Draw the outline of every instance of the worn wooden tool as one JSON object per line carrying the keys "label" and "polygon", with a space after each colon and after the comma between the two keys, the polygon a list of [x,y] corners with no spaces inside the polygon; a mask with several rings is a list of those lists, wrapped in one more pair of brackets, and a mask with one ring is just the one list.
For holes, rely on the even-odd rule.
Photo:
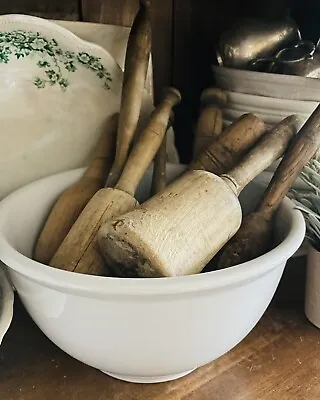
{"label": "worn wooden tool", "polygon": [[199,154],[208,147],[212,140],[220,135],[223,129],[223,120],[222,109],[227,102],[227,95],[223,90],[216,88],[208,88],[203,91],[200,99],[201,109],[197,122],[194,135],[193,156],[194,160],[198,158]]}
{"label": "worn wooden tool", "polygon": [[50,265],[58,268],[81,273],[85,273],[97,275],[104,275],[108,274],[98,248],[96,234],[100,226],[111,218],[122,214],[136,207],[138,203],[134,197],[134,194],[140,181],[155,155],[163,139],[172,107],[180,101],[180,94],[175,88],[168,88],[165,92],[162,100],[152,113],[146,128],[142,131],[130,153],[125,167],[115,188],[104,188],[99,190],[93,197],[86,206],[51,260]]}
{"label": "worn wooden tool", "polygon": [[191,170],[205,170],[219,175],[227,171],[239,162],[244,155],[257,141],[267,129],[264,121],[253,114],[249,113],[243,115],[229,126],[226,130],[213,140],[209,146],[199,155],[197,160],[191,163],[188,168]]}
{"label": "worn wooden tool", "polygon": [[[219,138],[212,138],[210,145],[200,154],[198,159],[191,163],[187,168],[191,170],[196,169],[205,169],[200,161],[205,160],[204,164],[207,170],[218,175],[225,173],[233,167],[243,156],[260,138],[265,132],[266,126],[263,120],[252,114],[246,114],[237,120],[227,129],[223,132]],[[153,177],[151,194],[154,195],[165,187],[165,153],[161,153],[161,147],[155,158],[155,165]],[[197,168],[200,164],[201,168]]]}
{"label": "worn wooden tool", "polygon": [[150,1],[144,0],[140,0],[140,8],[133,22],[130,32],[127,45],[125,61],[120,112],[117,139],[116,153],[115,160],[108,178],[107,186],[113,187],[117,182],[121,174],[126,162],[139,119],[145,83],[150,55],[151,45]]}
{"label": "worn wooden tool", "polygon": [[75,183],[63,192],[54,205],[48,217],[36,243],[33,256],[35,260],[45,264],[48,264],[61,243],[80,214],[86,205],[95,193],[104,186],[114,159],[118,121],[118,113],[110,117],[107,126],[98,143],[92,157],[91,163],[80,180]]}
{"label": "worn wooden tool", "polygon": [[[151,187],[151,191],[150,192],[151,196],[161,191],[166,185],[166,170],[167,154],[166,133],[162,142],[154,159],[153,172]],[[167,127],[167,132],[173,124],[174,120],[174,115],[172,111],[171,113]]]}
{"label": "worn wooden tool", "polygon": [[134,210],[109,221],[100,228],[98,235],[100,250],[107,262],[114,270],[116,275],[123,276],[131,276],[152,277],[185,275],[198,273],[236,232],[240,226],[242,217],[241,207],[238,198],[239,193],[249,182],[269,165],[282,155],[295,131],[292,126],[297,120],[293,117],[284,121],[278,126],[262,137],[258,143],[247,155],[238,166],[225,175],[218,176],[206,171],[189,171],[169,185],[160,193],[150,199]]}
{"label": "worn wooden tool", "polygon": [[255,211],[247,215],[243,220],[240,228],[236,234],[226,245],[222,250],[218,263],[218,268],[221,269],[249,261],[263,254],[269,250],[272,244],[272,221],[275,212],[291,187],[302,169],[312,157],[320,146],[320,105],[317,108],[300,130],[288,148],[286,152]]}

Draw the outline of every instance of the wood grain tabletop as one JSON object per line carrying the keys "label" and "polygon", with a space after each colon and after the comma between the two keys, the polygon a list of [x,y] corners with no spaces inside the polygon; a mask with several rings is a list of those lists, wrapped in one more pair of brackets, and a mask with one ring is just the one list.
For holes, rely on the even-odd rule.
{"label": "wood grain tabletop", "polygon": [[112,378],[71,358],[57,347],[43,335],[27,314],[18,298],[16,298],[14,320],[0,348],[0,400],[105,400],[266,400],[315,400],[320,398],[320,330],[313,326],[305,317],[303,309],[305,258],[297,258],[288,262],[285,272],[272,303],[253,331],[235,348],[217,360],[176,381],[151,385],[126,383]]}

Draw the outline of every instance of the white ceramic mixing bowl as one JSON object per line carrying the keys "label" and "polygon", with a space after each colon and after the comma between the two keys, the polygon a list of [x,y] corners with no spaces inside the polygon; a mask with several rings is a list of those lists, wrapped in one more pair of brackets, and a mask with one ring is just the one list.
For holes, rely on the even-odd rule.
{"label": "white ceramic mixing bowl", "polygon": [[[42,331],[58,346],[73,357],[116,378],[134,382],[160,382],[179,378],[199,367],[216,359],[237,345],[255,326],[271,301],[283,272],[287,260],[299,247],[304,237],[305,227],[302,215],[292,208],[292,203],[286,199],[279,210],[276,220],[276,233],[283,238],[273,250],[253,261],[224,270],[176,278],[133,279],[100,277],[71,273],[45,266],[30,259],[35,240],[48,211],[59,193],[81,176],[82,170],[74,170],[39,180],[20,189],[10,195],[0,203],[0,258],[6,264],[13,283],[28,312]],[[253,206],[262,190],[260,186],[252,183],[243,191],[241,198],[245,213]],[[150,182],[150,172],[140,186],[138,198],[142,200],[146,196]],[[179,175],[185,167],[169,165],[168,171],[170,180]]]}
{"label": "white ceramic mixing bowl", "polygon": [[6,333],[10,326],[12,320],[13,314],[14,293],[10,283],[9,282],[5,272],[3,268],[2,263],[0,263],[0,346]]}

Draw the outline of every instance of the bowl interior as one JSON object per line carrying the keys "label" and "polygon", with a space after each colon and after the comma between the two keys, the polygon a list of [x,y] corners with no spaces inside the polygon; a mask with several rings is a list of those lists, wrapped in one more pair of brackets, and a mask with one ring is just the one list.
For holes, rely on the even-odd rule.
{"label": "bowl interior", "polygon": [[[23,211],[18,212],[14,215],[8,215],[8,219],[13,217],[12,223],[20,225],[23,232],[24,240],[18,242],[14,239],[15,233],[10,237],[9,230],[7,238],[15,247],[20,252],[26,256],[31,257],[35,240],[40,232],[43,222],[47,216],[60,193],[72,184],[74,180],[80,178],[85,170],[85,167],[65,173],[53,175],[47,178],[42,179],[35,183],[35,190],[29,191],[27,189],[28,185],[20,190],[25,193],[24,201],[30,204],[34,203],[31,213]],[[136,192],[136,198],[140,204],[148,199],[150,194],[153,169],[151,165],[146,172]],[[180,164],[168,164],[166,178],[169,183],[183,173],[187,166]],[[43,199],[43,192],[46,185],[47,198]],[[41,186],[41,183],[46,184]]]}
{"label": "bowl interior", "polygon": [[[68,272],[45,266],[30,259],[36,239],[44,221],[59,194],[82,175],[84,168],[56,175],[37,181],[22,188],[10,195],[0,203],[0,257],[10,268],[50,287],[63,290],[101,297],[105,296],[105,292],[125,295],[141,293],[159,293],[195,291],[208,286],[220,287],[249,279],[262,274],[288,259],[299,247],[304,237],[304,221],[299,212],[292,210],[292,203],[286,199],[278,211],[276,221],[276,243],[280,244],[269,252],[260,257],[259,263],[254,261],[242,264],[241,268],[237,266],[223,270],[188,276],[171,278],[138,279],[122,278],[106,278]],[[240,200],[244,215],[252,210],[259,200],[264,188],[261,184],[253,182],[241,192]],[[141,202],[148,197],[150,188],[151,168],[141,183],[137,196]],[[168,182],[178,176],[184,171],[185,166],[169,164],[167,168]]]}

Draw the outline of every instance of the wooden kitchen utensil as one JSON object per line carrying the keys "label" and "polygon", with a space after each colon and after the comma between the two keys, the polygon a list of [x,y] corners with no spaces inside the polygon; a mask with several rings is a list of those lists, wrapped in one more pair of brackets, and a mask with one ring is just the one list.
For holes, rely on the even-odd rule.
{"label": "wooden kitchen utensil", "polygon": [[126,51],[121,102],[115,160],[107,181],[107,186],[113,187],[117,182],[125,165],[138,123],[141,107],[151,48],[150,1],[144,0],[140,0],[140,8],[133,22],[130,32]]}
{"label": "wooden kitchen utensil", "polygon": [[240,228],[236,234],[226,245],[222,250],[218,263],[218,269],[224,268],[239,264],[253,259],[267,252],[271,248],[272,230],[273,225],[272,222],[274,214],[301,171],[315,153],[320,146],[320,107],[319,105],[300,130],[286,151],[263,196],[255,211],[247,215],[243,220]]}
{"label": "wooden kitchen utensil", "polygon": [[113,268],[116,275],[123,276],[131,276],[152,277],[185,275],[198,273],[236,232],[240,227],[242,216],[241,207],[238,198],[239,193],[249,182],[283,154],[294,132],[292,126],[296,121],[295,116],[280,123],[282,130],[278,126],[262,137],[258,143],[247,155],[239,165],[226,174],[220,177],[209,172],[196,170],[187,172],[165,188],[162,192],[148,200],[136,209],[111,220],[102,226],[98,233],[98,238],[100,250],[108,264]]}
{"label": "wooden kitchen utensil", "polygon": [[191,170],[203,170],[212,172],[218,175],[227,171],[238,163],[251,146],[253,146],[266,130],[267,129],[264,121],[253,114],[249,113],[243,115],[229,126],[229,127],[216,138],[212,140],[211,144],[199,155],[197,160],[191,163],[188,168]]}
{"label": "wooden kitchen utensil", "polygon": [[106,180],[114,159],[118,121],[119,114],[117,113],[110,117],[106,128],[99,141],[93,154],[92,161],[82,177],[75,183],[63,192],[54,205],[39,236],[35,246],[33,258],[37,261],[46,264],[48,264],[61,243],[80,214],[86,205],[95,193],[105,185]]}
{"label": "wooden kitchen utensil", "polygon": [[[162,142],[154,159],[153,172],[151,187],[151,191],[150,192],[151,196],[161,191],[166,185],[166,170],[167,154],[166,133]],[[173,111],[171,113],[167,127],[167,132],[173,124],[174,116]]]}
{"label": "wooden kitchen utensil", "polygon": [[193,151],[193,159],[197,159],[201,152],[206,149],[213,139],[217,137],[221,134],[223,127],[223,121],[222,108],[227,104],[227,95],[223,90],[216,88],[208,88],[203,91],[200,99],[201,109],[195,129]]}
{"label": "wooden kitchen utensil", "polygon": [[138,137],[131,151],[124,169],[115,188],[104,188],[98,191],[89,202],[75,223],[51,260],[50,265],[58,268],[81,273],[85,273],[97,275],[104,275],[108,274],[98,248],[96,234],[101,225],[111,218],[122,214],[134,208],[138,204],[134,197],[134,194],[140,181],[155,155],[164,137],[172,107],[180,101],[180,93],[174,88],[166,89],[162,100],[152,113],[146,127]]}
{"label": "wooden kitchen utensil", "polygon": [[[211,144],[200,155],[198,160],[196,160],[188,166],[188,170],[199,169],[204,169],[204,163],[206,170],[218,175],[225,173],[231,169],[243,156],[260,138],[266,132],[266,126],[263,120],[252,114],[246,114],[237,120],[227,129],[223,132],[219,138],[211,138]],[[151,194],[154,195],[165,187],[165,174],[163,173],[165,166],[164,153],[160,156],[163,158],[159,160],[159,151],[155,159],[155,167],[153,177]],[[201,161],[204,159],[205,161],[202,165]],[[198,167],[200,164],[201,168]]]}

